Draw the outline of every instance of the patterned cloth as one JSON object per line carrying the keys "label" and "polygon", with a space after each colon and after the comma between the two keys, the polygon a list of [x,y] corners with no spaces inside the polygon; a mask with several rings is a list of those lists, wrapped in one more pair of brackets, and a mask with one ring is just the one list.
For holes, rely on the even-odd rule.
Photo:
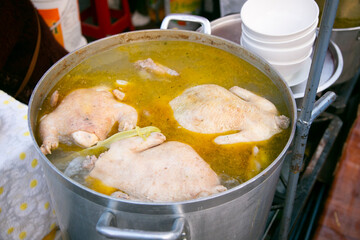
{"label": "patterned cloth", "polygon": [[39,161],[40,157],[33,145],[27,123],[27,106],[19,102],[0,90],[0,239],[5,240],[23,240],[27,239],[32,240],[37,240],[41,239],[57,226],[57,222],[44,177]]}

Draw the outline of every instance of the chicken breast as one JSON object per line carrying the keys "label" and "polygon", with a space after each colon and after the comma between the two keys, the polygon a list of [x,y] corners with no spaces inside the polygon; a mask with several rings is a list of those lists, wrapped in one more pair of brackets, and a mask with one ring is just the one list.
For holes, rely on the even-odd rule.
{"label": "chicken breast", "polygon": [[100,156],[96,162],[94,167],[89,174],[89,176],[100,180],[107,185],[121,190],[124,193],[112,195],[116,196],[130,196],[126,198],[144,201],[165,202],[182,201],[202,197],[227,190],[220,183],[218,176],[210,167],[196,152],[191,146],[180,142],[173,141],[165,142],[165,135],[155,132],[145,139],[138,137],[134,137],[122,140],[112,143],[109,150]]}
{"label": "chicken breast", "polygon": [[175,118],[181,126],[191,131],[202,133],[222,133],[235,130],[240,132],[232,134],[215,137],[214,141],[219,144],[229,144],[241,142],[250,142],[267,140],[284,129],[288,128],[290,120],[284,115],[279,116],[278,111],[274,104],[266,99],[240,87],[235,86],[228,90],[220,86],[212,84],[207,84],[195,86],[185,90],[182,94],[171,101],[170,105],[173,110]]}
{"label": "chicken breast", "polygon": [[79,89],[75,90],[65,97],[55,110],[41,119],[39,126],[40,137],[42,141],[41,150],[44,154],[50,154],[52,150],[58,147],[59,142],[70,145],[75,144],[84,148],[89,147],[106,138],[108,134],[117,121],[119,124],[118,130],[121,131],[132,129],[136,126],[138,115],[136,110],[132,107],[116,100],[111,92],[100,88],[90,88],[88,89]]}

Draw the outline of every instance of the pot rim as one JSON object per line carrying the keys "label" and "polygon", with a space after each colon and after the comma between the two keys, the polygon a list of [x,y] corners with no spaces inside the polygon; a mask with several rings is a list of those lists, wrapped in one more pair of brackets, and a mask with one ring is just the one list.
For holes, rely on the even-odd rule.
{"label": "pot rim", "polygon": [[341,32],[354,31],[358,31],[360,30],[360,26],[354,26],[356,27],[342,28],[333,28],[332,31],[335,32]]}
{"label": "pot rim", "polygon": [[[295,132],[297,115],[295,100],[291,91],[285,80],[263,59],[245,49],[240,45],[219,37],[192,31],[180,30],[161,30],[153,29],[128,32],[115,35],[100,39],[69,53],[53,65],[42,77],[34,89],[29,102],[28,115],[28,123],[30,134],[36,149],[45,164],[42,164],[43,167],[48,167],[55,171],[57,179],[63,183],[68,189],[76,193],[89,200],[110,208],[128,212],[133,212],[155,214],[170,214],[197,211],[217,206],[233,200],[255,188],[268,178],[282,162],[289,147],[292,142]],[[170,40],[182,41],[189,41],[212,46],[228,52],[246,61],[258,69],[270,78],[273,82],[283,93],[284,101],[290,100],[286,102],[291,121],[291,131],[288,140],[283,149],[278,156],[268,167],[251,179],[233,188],[223,192],[206,197],[184,201],[174,202],[144,202],[115,198],[95,191],[86,187],[72,179],[66,176],[58,169],[51,162],[41,151],[34,135],[35,125],[37,118],[36,110],[34,104],[36,97],[40,97],[42,102],[50,89],[47,88],[47,93],[39,93],[40,88],[51,73],[60,68],[62,72],[66,69],[66,73],[85,59],[92,55],[115,47],[121,44],[130,43],[134,41],[153,40],[169,40],[165,37],[170,37]],[[64,75],[55,75],[57,79],[52,86]],[[75,63],[68,63],[67,59],[72,60],[76,58]],[[104,42],[108,44],[104,47],[100,47]],[[142,40],[139,39],[138,35],[142,35]],[[261,66],[254,66],[255,63]],[[154,39],[152,35],[156,36]]]}

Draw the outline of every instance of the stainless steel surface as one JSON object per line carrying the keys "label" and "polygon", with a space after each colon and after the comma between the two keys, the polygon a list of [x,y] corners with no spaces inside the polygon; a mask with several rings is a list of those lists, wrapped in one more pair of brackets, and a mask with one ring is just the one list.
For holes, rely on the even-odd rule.
{"label": "stainless steel surface", "polygon": [[115,227],[117,220],[115,215],[108,211],[105,211],[101,216],[96,226],[96,229],[98,233],[106,237],[114,239],[114,238],[121,239],[136,240],[140,239],[147,240],[162,240],[183,239],[190,240],[190,237],[185,228],[186,221],[182,218],[178,218],[174,220],[171,230],[166,232],[161,232],[147,231],[128,229],[122,229]]}
{"label": "stainless steel surface", "polygon": [[360,67],[360,25],[359,27],[339,29],[333,29],[332,32],[331,40],[337,44],[341,50],[343,56],[344,66],[342,73],[338,79],[335,84],[343,83],[351,79],[357,72]]}
{"label": "stainless steel surface", "polygon": [[[295,101],[289,88],[268,63],[234,43],[226,40],[209,35],[195,32],[171,30],[148,30],[146,31],[136,31],[113,36],[96,41],[67,55],[47,71],[35,88],[29,104],[28,121],[32,139],[36,145],[36,149],[42,157],[41,162],[48,183],[61,230],[63,239],[107,239],[96,231],[96,224],[104,212],[109,211],[116,216],[117,221],[116,228],[161,232],[171,229],[175,218],[185,218],[191,239],[260,239],[263,233],[271,205],[283,160],[294,136],[296,119],[296,112]],[[234,188],[219,194],[189,201],[170,203],[151,203],[131,201],[115,198],[99,193],[87,188],[66,176],[60,171],[41,153],[34,136],[38,111],[45,97],[58,81],[74,67],[90,56],[123,44],[155,40],[175,40],[195,42],[215,47],[231,53],[255,66],[271,79],[281,92],[289,112],[291,133],[285,147],[276,159],[263,171],[248,181]]]}
{"label": "stainless steel surface", "polygon": [[315,43],[314,55],[310,70],[309,76],[306,87],[305,94],[301,107],[301,111],[297,121],[296,130],[294,141],[294,147],[292,155],[290,168],[284,209],[280,227],[280,239],[284,240],[288,239],[288,235],[292,220],[292,214],[296,193],[296,187],[298,183],[299,175],[303,165],[304,155],[309,131],[311,124],[312,114],[318,114],[313,112],[316,110],[323,111],[323,108],[328,106],[333,102],[334,98],[330,94],[328,99],[324,98],[325,104],[318,104],[323,107],[313,109],[314,106],[317,89],[320,82],[320,78],[328,47],[330,42],[331,32],[334,22],[337,8],[339,0],[326,0],[323,14],[320,25],[319,34],[316,42]]}
{"label": "stainless steel surface", "polygon": [[240,14],[233,14],[228,16],[217,19],[211,22],[212,35],[224,38],[225,39],[232,41],[238,44],[240,44],[240,40],[242,32]]}
{"label": "stainless steel surface", "polygon": [[169,23],[174,20],[179,21],[191,22],[198,23],[201,25],[200,31],[203,33],[207,34],[211,34],[211,29],[210,22],[205,18],[200,16],[196,16],[185,14],[168,14],[163,20],[160,28],[163,29],[168,29]]}
{"label": "stainless steel surface", "polygon": [[[343,71],[343,67],[344,63],[343,59],[342,54],[339,48],[335,43],[331,41],[329,45],[327,53],[325,59],[324,65],[321,73],[320,82],[317,92],[321,92],[325,90],[334,84],[339,78]],[[240,39],[242,32],[241,25],[241,21],[240,14],[233,14],[228,16],[220,18],[211,22],[212,34],[213,35],[232,41],[240,45]],[[305,93],[306,81],[302,82],[304,83],[291,87],[295,99],[297,99],[297,104],[300,105]]]}

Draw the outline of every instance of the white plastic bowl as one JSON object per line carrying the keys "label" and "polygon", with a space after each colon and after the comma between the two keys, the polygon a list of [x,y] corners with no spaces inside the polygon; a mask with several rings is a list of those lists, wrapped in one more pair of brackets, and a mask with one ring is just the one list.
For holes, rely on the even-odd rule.
{"label": "white plastic bowl", "polygon": [[318,21],[316,21],[313,26],[312,26],[305,32],[302,35],[292,39],[284,41],[276,41],[270,42],[272,41],[266,41],[259,39],[255,38],[257,37],[250,34],[252,33],[247,32],[246,28],[243,23],[242,25],[242,35],[246,35],[246,36],[249,40],[255,44],[270,48],[285,48],[296,47],[303,44],[307,42],[311,39],[312,39],[315,33],[316,36],[316,33]]}
{"label": "white plastic bowl", "polygon": [[319,9],[317,3],[313,0],[250,0],[245,2],[241,10],[240,15],[247,32],[256,37],[257,39],[271,42],[276,41],[287,41],[301,36],[318,21]]}
{"label": "white plastic bowl", "polygon": [[242,34],[240,42],[242,46],[250,51],[255,53],[259,55],[269,62],[285,63],[297,61],[303,59],[307,56],[311,54],[314,41],[316,37],[315,33],[310,40],[304,44],[296,47],[288,48],[272,48],[264,47],[260,45],[254,43],[245,36],[247,35]]}
{"label": "white plastic bowl", "polygon": [[283,63],[269,62],[280,74],[284,79],[285,81],[289,83],[292,82],[292,78],[305,66],[306,66],[307,62],[308,62],[311,55],[311,51],[307,56],[302,59],[298,61],[293,62]]}
{"label": "white plastic bowl", "polygon": [[309,73],[311,66],[312,60],[310,56],[309,58],[307,58],[301,67],[299,71],[298,71],[290,77],[284,79],[288,84],[289,86],[293,88],[293,87],[301,84],[307,80],[309,75]]}

